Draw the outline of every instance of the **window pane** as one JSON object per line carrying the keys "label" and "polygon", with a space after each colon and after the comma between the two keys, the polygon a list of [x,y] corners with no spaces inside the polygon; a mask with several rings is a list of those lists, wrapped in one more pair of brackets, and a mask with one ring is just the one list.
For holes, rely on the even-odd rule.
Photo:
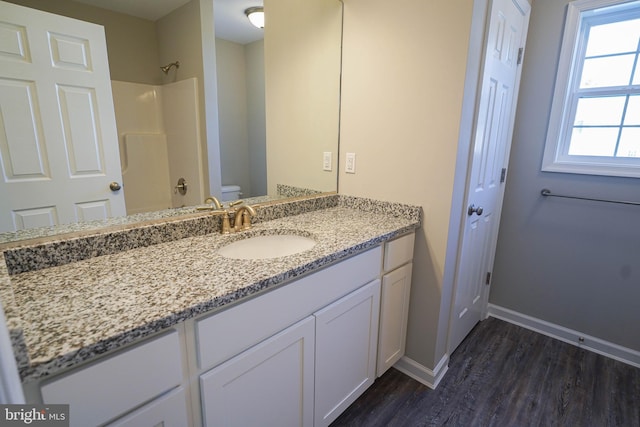
{"label": "window pane", "polygon": [[619,176],[631,176],[640,178],[640,0],[582,0],[578,1],[565,1],[568,8],[553,100],[542,166],[543,171]]}
{"label": "window pane", "polygon": [[625,86],[629,84],[631,77],[632,68],[635,55],[622,55],[618,56],[588,59],[585,60],[580,84],[580,88],[608,87],[609,86]]}
{"label": "window pane", "polygon": [[600,125],[620,125],[626,96],[618,96],[616,97],[582,98],[578,100],[577,108],[574,126],[589,125],[587,126]]}
{"label": "window pane", "polygon": [[613,156],[615,150],[618,133],[618,128],[574,128],[572,134],[568,154],[579,156]]}
{"label": "window pane", "polygon": [[624,128],[621,134],[620,143],[618,148],[617,157],[629,157],[640,158],[640,128]]}
{"label": "window pane", "polygon": [[640,96],[630,96],[626,112],[624,123],[626,125],[640,125]]}
{"label": "window pane", "polygon": [[636,52],[640,35],[640,18],[627,21],[619,22],[591,27],[586,52],[587,57],[620,53]]}

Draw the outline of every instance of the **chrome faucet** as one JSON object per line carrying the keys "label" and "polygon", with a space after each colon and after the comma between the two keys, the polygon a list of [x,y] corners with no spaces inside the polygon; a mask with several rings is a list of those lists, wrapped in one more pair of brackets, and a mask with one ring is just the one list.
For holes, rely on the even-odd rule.
{"label": "chrome faucet", "polygon": [[234,231],[238,231],[250,229],[252,225],[251,222],[251,217],[255,217],[256,213],[255,209],[249,205],[243,205],[238,208],[235,213],[234,227]]}

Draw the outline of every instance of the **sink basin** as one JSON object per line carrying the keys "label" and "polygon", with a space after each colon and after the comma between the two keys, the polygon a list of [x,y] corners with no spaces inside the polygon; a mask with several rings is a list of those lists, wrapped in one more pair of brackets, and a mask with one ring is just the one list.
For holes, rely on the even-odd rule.
{"label": "sink basin", "polygon": [[312,248],[317,242],[311,238],[295,234],[274,234],[272,235],[261,235],[250,237],[230,243],[220,248],[217,252],[224,257],[236,259],[267,259],[288,256],[303,252]]}

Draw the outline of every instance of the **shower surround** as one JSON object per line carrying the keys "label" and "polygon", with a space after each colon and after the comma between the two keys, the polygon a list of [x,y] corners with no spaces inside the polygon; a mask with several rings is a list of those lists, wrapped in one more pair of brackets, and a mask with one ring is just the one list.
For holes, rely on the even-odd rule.
{"label": "shower surround", "polygon": [[[112,81],[112,87],[122,169],[127,214],[132,214],[198,204],[205,199],[202,165],[202,155],[198,103],[197,78],[191,78],[162,86],[116,81]],[[174,189],[181,177],[187,181],[187,191],[184,195]]]}

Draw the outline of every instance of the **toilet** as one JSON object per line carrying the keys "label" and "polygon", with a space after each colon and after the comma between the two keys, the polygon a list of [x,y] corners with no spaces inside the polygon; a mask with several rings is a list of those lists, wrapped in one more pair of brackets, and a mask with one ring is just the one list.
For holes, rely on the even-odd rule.
{"label": "toilet", "polygon": [[223,202],[236,200],[242,197],[241,187],[237,185],[223,185],[221,188],[221,194],[222,192],[221,201]]}

